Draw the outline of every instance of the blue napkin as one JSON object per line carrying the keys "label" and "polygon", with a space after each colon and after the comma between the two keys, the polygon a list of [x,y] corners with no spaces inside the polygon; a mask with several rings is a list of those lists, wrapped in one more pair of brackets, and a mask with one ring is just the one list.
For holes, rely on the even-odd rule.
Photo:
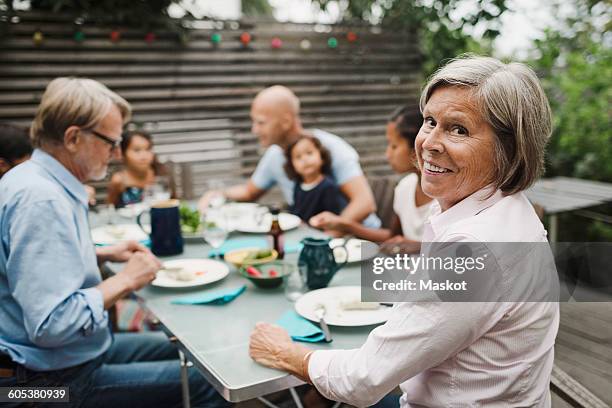
{"label": "blue napkin", "polygon": [[172,304],[189,305],[209,304],[214,305],[220,305],[228,303],[232,301],[243,293],[246,289],[246,284],[241,286],[228,289],[227,288],[195,295],[183,297],[175,299],[171,302]]}
{"label": "blue napkin", "polygon": [[321,329],[309,321],[303,318],[294,311],[290,310],[283,314],[276,323],[277,324],[287,330],[292,339],[296,341],[307,342],[313,343],[318,342],[325,341],[325,336]]}
{"label": "blue napkin", "polygon": [[[209,257],[214,257],[219,255],[224,256],[228,252],[239,249],[246,248],[250,248],[265,249],[269,247],[269,241],[265,238],[238,238],[225,241],[221,247],[217,249],[211,249],[208,254]],[[286,242],[284,248],[286,253],[299,252],[303,245],[299,242]]]}
{"label": "blue napkin", "polygon": [[246,248],[255,248],[264,249],[268,247],[268,241],[264,238],[238,238],[236,239],[232,239],[225,241],[223,245],[217,249],[211,249],[208,253],[208,257],[213,257],[219,255],[224,256],[228,252],[239,249]]}
{"label": "blue napkin", "polygon": [[[149,248],[151,247],[151,242],[150,238],[147,238],[140,241],[138,242],[141,244]],[[109,246],[112,244],[103,244],[95,243],[94,245],[100,247]],[[120,243],[119,241],[118,243]],[[114,245],[113,243],[112,245]]]}

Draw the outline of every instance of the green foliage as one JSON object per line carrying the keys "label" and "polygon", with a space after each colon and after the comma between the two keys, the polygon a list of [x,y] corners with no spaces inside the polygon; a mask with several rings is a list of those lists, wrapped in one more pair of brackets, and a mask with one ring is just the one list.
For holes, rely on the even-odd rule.
{"label": "green foliage", "polygon": [[269,4],[268,0],[241,0],[242,13],[246,16],[267,17],[272,17],[273,13],[273,9]]}
{"label": "green foliage", "polygon": [[612,49],[605,39],[605,31],[592,24],[593,19],[599,17],[593,14],[593,6],[599,2],[592,0],[576,0],[576,13],[557,30],[548,29],[543,39],[535,42],[535,54],[528,62],[538,71],[552,108],[554,117],[554,129],[548,153],[547,168],[547,176],[561,175],[603,181],[612,182],[612,90]]}
{"label": "green foliage", "polygon": [[[30,10],[57,13],[65,13],[83,17],[92,21],[103,21],[115,24],[137,27],[146,30],[167,29],[181,36],[185,34],[187,30],[182,23],[182,19],[171,18],[168,14],[168,7],[173,4],[180,4],[182,0],[54,0],[30,0]],[[0,4],[9,10],[13,10],[16,0],[0,0]],[[192,17],[187,11],[187,17]]]}
{"label": "green foliage", "polygon": [[[500,21],[499,16],[508,9],[507,0],[480,0],[478,9],[474,13],[461,16],[455,16],[456,11],[462,0],[432,0],[428,1],[386,0],[348,0],[340,2],[336,0],[313,0],[321,9],[325,9],[333,3],[343,6],[343,21],[361,20],[373,23],[378,23],[390,28],[400,30],[414,30],[419,34],[424,62],[423,67],[425,75],[429,75],[443,62],[464,52],[477,52],[483,54],[491,53],[491,43],[500,33]],[[478,43],[463,29],[477,25],[484,27],[482,40]]]}

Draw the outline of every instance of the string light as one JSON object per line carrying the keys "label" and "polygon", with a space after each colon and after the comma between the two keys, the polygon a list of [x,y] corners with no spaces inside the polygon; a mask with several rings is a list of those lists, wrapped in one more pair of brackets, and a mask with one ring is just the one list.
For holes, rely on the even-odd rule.
{"label": "string light", "polygon": [[211,42],[215,45],[217,45],[221,43],[222,39],[222,35],[219,33],[213,33],[211,36]]}
{"label": "string light", "polygon": [[275,37],[271,40],[271,44],[272,48],[277,49],[281,48],[282,46],[282,41],[279,37]]}
{"label": "string light", "polygon": [[240,41],[244,46],[248,46],[252,39],[251,34],[247,32],[243,32],[240,36]]}
{"label": "string light", "polygon": [[44,40],[44,36],[42,32],[39,30],[38,30],[33,34],[32,38],[35,45],[37,45],[37,46],[42,44]]}
{"label": "string light", "polygon": [[119,30],[112,30],[110,34],[110,40],[115,43],[119,42],[121,38],[121,34]]}
{"label": "string light", "polygon": [[76,42],[80,42],[84,41],[85,37],[84,31],[78,30],[74,32],[73,38]]}

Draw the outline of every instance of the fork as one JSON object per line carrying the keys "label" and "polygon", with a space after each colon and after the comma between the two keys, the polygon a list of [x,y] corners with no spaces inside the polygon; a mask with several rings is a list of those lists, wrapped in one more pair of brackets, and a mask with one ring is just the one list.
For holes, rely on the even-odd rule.
{"label": "fork", "polygon": [[326,313],[326,309],[324,305],[318,305],[316,309],[314,311],[316,316],[319,320],[319,323],[324,334],[326,343],[327,342],[331,342],[332,340],[331,334],[328,326],[324,319],[324,317]]}

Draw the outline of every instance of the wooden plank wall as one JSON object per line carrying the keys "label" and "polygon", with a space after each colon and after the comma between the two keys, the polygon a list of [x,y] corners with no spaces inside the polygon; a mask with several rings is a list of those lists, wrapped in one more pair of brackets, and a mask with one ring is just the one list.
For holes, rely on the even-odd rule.
{"label": "wooden plank wall", "polygon": [[[114,43],[109,39],[112,25],[87,21],[81,27],[86,39],[80,43],[74,40],[74,17],[63,15],[44,15],[32,12],[19,14],[19,23],[8,25],[8,33],[0,41],[0,120],[29,124],[46,85],[53,77],[70,75],[90,77],[102,82],[131,102],[134,109],[134,122],[154,132],[158,152],[163,159],[192,163],[190,170],[196,194],[204,188],[201,181],[212,177],[238,178],[249,176],[260,154],[256,138],[250,133],[249,106],[254,95],[263,88],[277,83],[291,87],[301,99],[303,120],[306,127],[318,127],[341,135],[359,151],[364,169],[369,175],[379,176],[391,173],[384,157],[384,129],[387,117],[396,106],[416,100],[422,80],[419,74],[421,60],[414,34],[385,32],[367,27],[327,26],[256,21],[196,21],[189,42],[181,44],[168,33],[156,32],[156,40],[151,43],[145,41],[143,31],[121,27],[121,41]],[[247,48],[239,42],[239,36],[245,30],[252,34],[253,40]],[[44,34],[44,43],[35,46],[32,36],[38,28]],[[222,34],[222,42],[215,47],[210,40],[212,33]],[[271,39],[277,36],[284,42],[280,49],[271,48]],[[338,48],[328,48],[327,39],[332,36],[338,39]],[[347,40],[349,30],[359,35],[353,44]],[[311,44],[310,50],[301,49],[300,42],[306,38]]]}

